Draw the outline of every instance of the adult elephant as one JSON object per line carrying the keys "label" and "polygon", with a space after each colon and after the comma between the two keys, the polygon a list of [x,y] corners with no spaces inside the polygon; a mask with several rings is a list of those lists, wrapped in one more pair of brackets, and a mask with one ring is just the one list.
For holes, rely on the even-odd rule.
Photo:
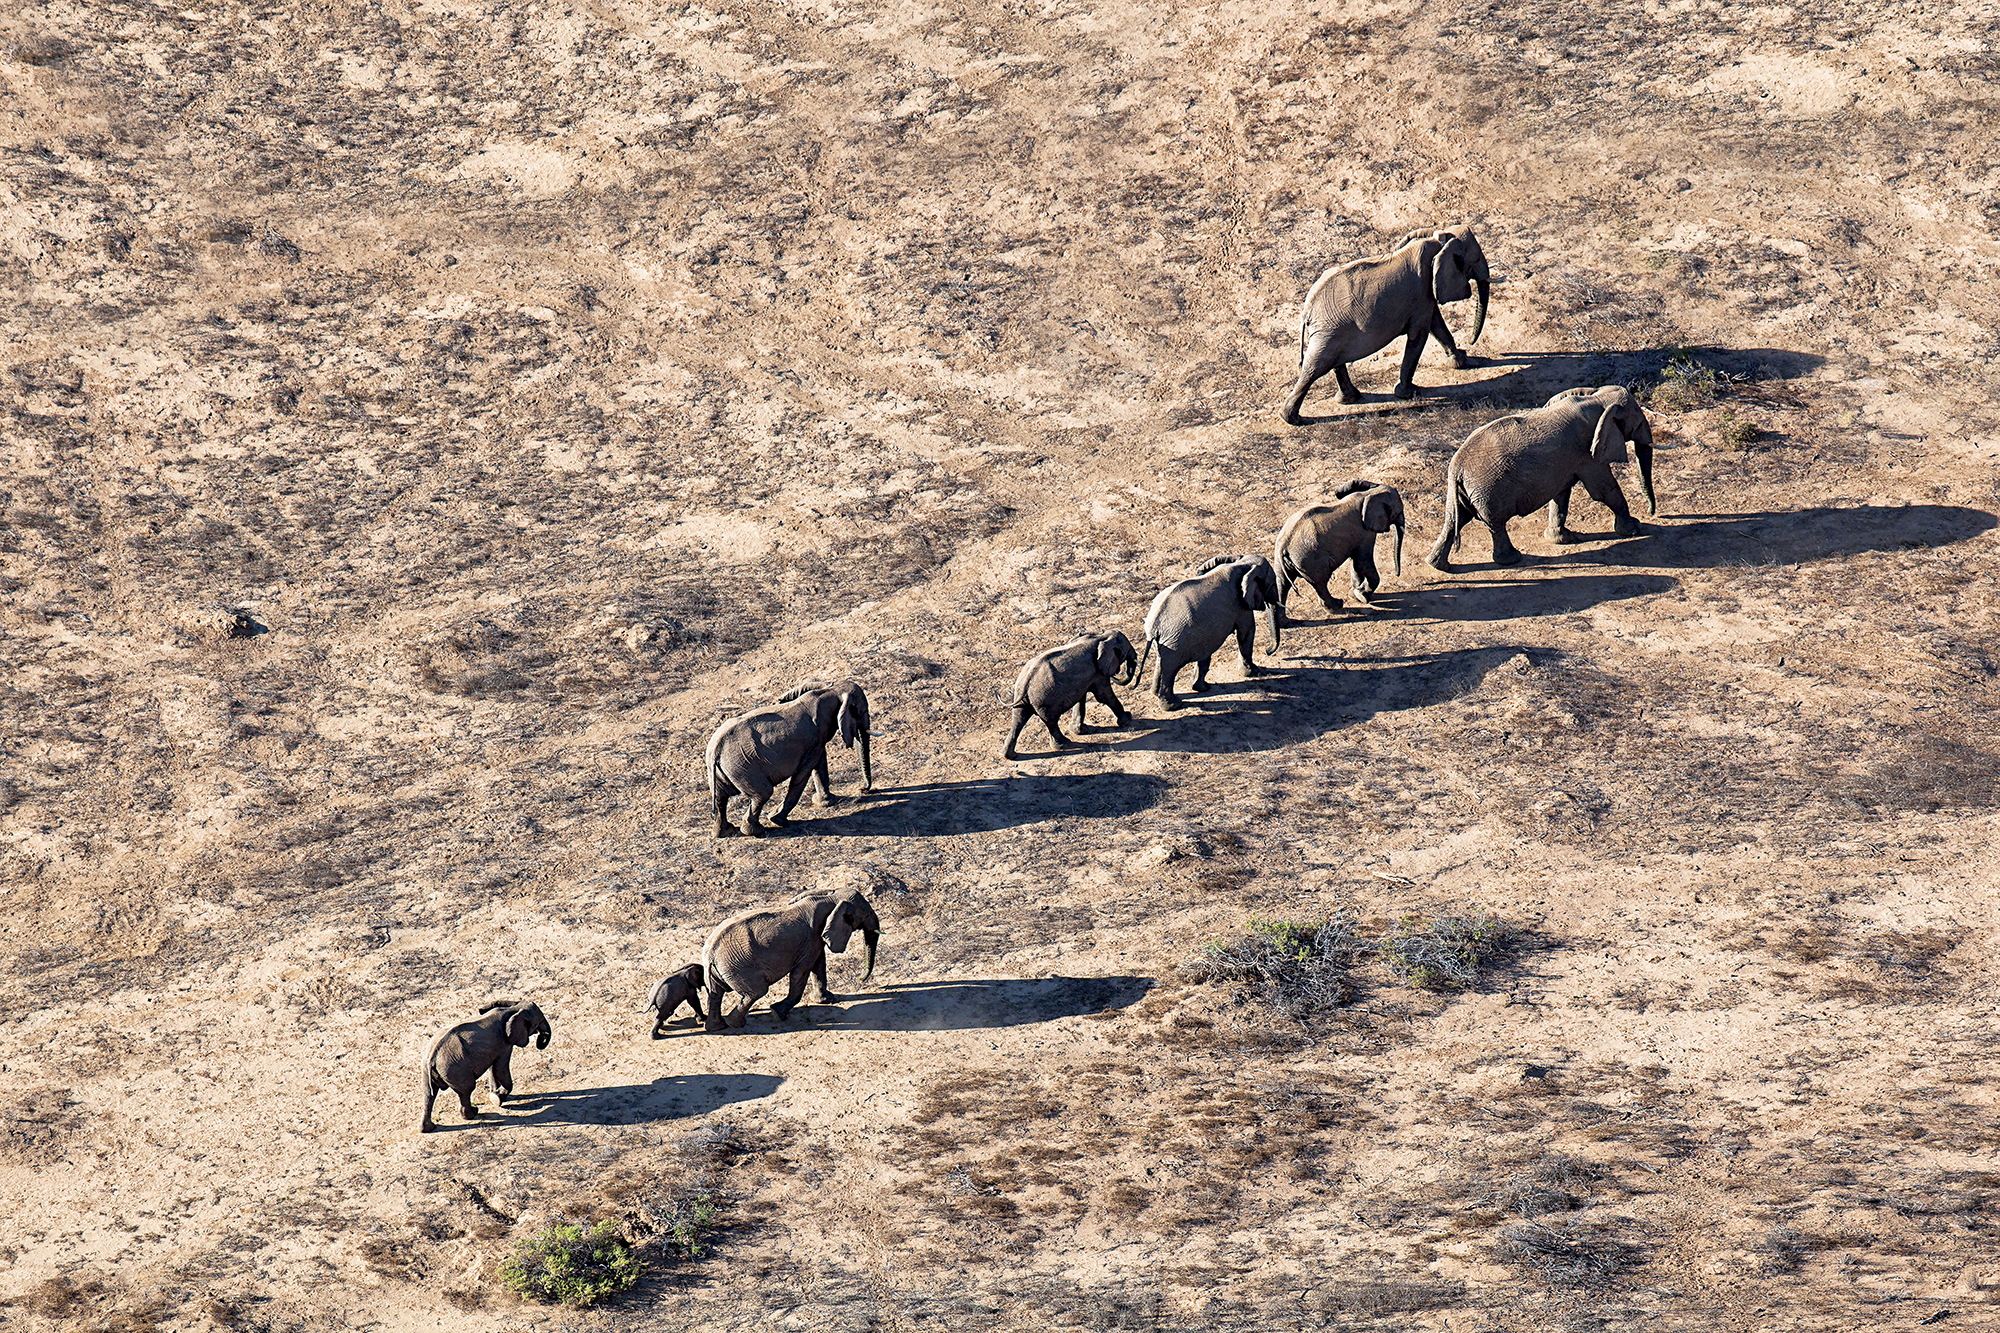
{"label": "adult elephant", "polygon": [[1454,454],[1447,469],[1443,528],[1426,561],[1440,571],[1451,572],[1450,557],[1465,522],[1476,518],[1491,530],[1495,564],[1510,565],[1521,559],[1506,531],[1508,521],[1549,505],[1546,539],[1560,545],[1574,540],[1566,525],[1569,496],[1577,484],[1612,511],[1617,536],[1640,534],[1610,464],[1627,460],[1627,442],[1637,456],[1639,483],[1649,514],[1657,512],[1652,479],[1653,435],[1645,411],[1626,387],[1608,384],[1597,389],[1577,388],[1554,395],[1543,407],[1504,417],[1477,428]]}
{"label": "adult elephant", "polygon": [[487,1002],[475,1019],[455,1025],[439,1036],[427,1051],[421,1076],[423,1109],[420,1130],[428,1133],[436,1128],[431,1112],[437,1092],[449,1089],[457,1094],[463,1116],[475,1120],[480,1114],[471,1101],[471,1093],[479,1078],[490,1073],[497,1101],[503,1103],[512,1093],[511,1050],[527,1046],[532,1038],[540,1049],[546,1049],[552,1038],[552,1027],[535,1002],[504,999]]}
{"label": "adult elephant", "polygon": [[1342,404],[1361,402],[1346,366],[1383,348],[1399,336],[1406,338],[1400,374],[1394,393],[1398,399],[1411,399],[1417,390],[1412,379],[1428,337],[1435,337],[1461,370],[1469,364],[1444,321],[1439,307],[1478,294],[1470,345],[1477,344],[1486,318],[1491,280],[1489,265],[1469,225],[1407,236],[1390,254],[1355,261],[1323,272],[1308,292],[1302,313],[1299,375],[1283,414],[1288,425],[1303,425],[1300,408],[1312,385],[1330,370],[1336,375]]}
{"label": "adult elephant", "polygon": [[[835,1003],[836,997],[828,990],[826,953],[844,953],[853,933],[858,930],[864,941],[866,963],[863,984],[871,978],[881,929],[879,918],[860,890],[851,888],[835,893],[802,898],[780,908],[748,910],[717,925],[704,943],[702,966],[707,982],[706,1029],[744,1028],[750,1008],[779,981],[789,981],[788,995],[770,1008],[779,1021],[784,1021],[803,996],[808,977],[816,979],[820,1003]],[[735,1010],[725,1015],[721,998],[732,991],[741,998]]]}
{"label": "adult elephant", "polygon": [[727,809],[730,797],[742,794],[748,802],[742,832],[753,837],[763,834],[760,816],[780,780],[790,783],[773,825],[783,827],[813,774],[818,775],[823,805],[836,802],[827,780],[828,747],[836,735],[848,749],[859,743],[864,792],[872,789],[868,702],[862,689],[850,680],[829,686],[804,685],[784,696],[777,704],[732,718],[717,728],[706,749],[706,765],[716,817],[716,837],[731,835]]}
{"label": "adult elephant", "polygon": [[1333,572],[1344,562],[1350,565],[1352,595],[1363,607],[1372,607],[1370,597],[1381,585],[1374,556],[1375,537],[1394,528],[1394,569],[1399,578],[1406,519],[1398,489],[1357,478],[1337,487],[1334,504],[1307,506],[1289,517],[1277,537],[1273,560],[1279,575],[1278,613],[1282,622],[1289,594],[1298,581],[1307,581],[1328,610],[1339,610],[1343,602],[1330,596],[1328,584]]}
{"label": "adult elephant", "polygon": [[1281,644],[1277,610],[1279,595],[1278,576],[1270,560],[1258,555],[1225,555],[1211,560],[1196,570],[1196,576],[1171,585],[1156,596],[1145,619],[1146,655],[1158,649],[1159,659],[1153,691],[1168,710],[1186,706],[1174,693],[1175,676],[1189,661],[1198,665],[1193,693],[1206,692],[1209,658],[1234,633],[1246,677],[1260,672],[1253,659],[1257,613],[1266,613],[1274,652]]}

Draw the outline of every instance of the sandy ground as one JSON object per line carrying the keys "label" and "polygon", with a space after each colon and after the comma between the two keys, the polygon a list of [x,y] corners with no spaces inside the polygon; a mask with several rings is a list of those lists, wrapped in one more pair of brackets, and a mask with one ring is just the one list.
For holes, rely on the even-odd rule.
{"label": "sandy ground", "polygon": [[[0,740],[0,1327],[102,1329],[1872,1329],[2000,1327],[1996,967],[2000,181],[1992,4],[980,4],[34,3],[1,15]],[[1256,681],[1219,655],[1215,690],[1174,716],[1134,689],[1135,726],[1001,762],[1006,693],[1021,661],[1080,627],[1138,629],[1151,594],[1215,553],[1265,548],[1284,515],[1358,474],[1404,488],[1412,548],[1374,615],[1309,607]],[[1677,353],[1723,374],[1720,395],[1657,408],[1659,517],[1629,540],[1580,500],[1570,548],[1517,521],[1523,564],[1496,570],[1475,528],[1454,577],[1424,568],[1449,453],[1476,424],[1575,384],[1654,384]],[[1504,281],[1469,371],[1428,353],[1414,404],[1389,398],[1398,347],[1355,367],[1365,404],[1315,394],[1304,430],[1278,422],[1312,276],[1426,224],[1471,220]],[[835,960],[841,1003],[730,1036],[648,1034],[641,998],[726,913],[837,881],[866,883],[887,924],[876,981]],[[1182,967],[1252,917],[1401,916],[1482,905],[1518,932],[1472,992],[1437,997],[1360,966],[1355,1004],[1309,1027]],[[809,677],[845,674],[870,691],[878,786],[758,843],[712,839],[699,757],[714,722]],[[714,1248],[584,1316],[518,1302],[494,1275],[511,1242],[555,1216],[616,1218],[642,1239],[695,1188],[727,1202]],[[515,1061],[522,1101],[419,1137],[414,1070],[436,1031],[502,993],[537,997],[556,1041]]]}

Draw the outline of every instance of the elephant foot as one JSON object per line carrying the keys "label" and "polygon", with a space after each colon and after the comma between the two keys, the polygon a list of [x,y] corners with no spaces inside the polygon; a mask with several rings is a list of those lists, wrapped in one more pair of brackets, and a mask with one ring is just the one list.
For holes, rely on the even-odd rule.
{"label": "elephant foot", "polygon": [[829,992],[821,991],[818,996],[818,1002],[824,1004],[834,1004],[840,1002],[840,997]]}
{"label": "elephant foot", "polygon": [[1400,383],[1393,389],[1393,396],[1400,400],[1411,400],[1417,395],[1417,387],[1412,383]]}
{"label": "elephant foot", "polygon": [[718,838],[725,838],[737,835],[737,830],[733,827],[726,824],[722,824],[717,827],[715,835]]}
{"label": "elephant foot", "polygon": [[747,836],[756,838],[764,836],[764,829],[760,824],[752,823],[744,826],[743,833]]}
{"label": "elephant foot", "polygon": [[1118,715],[1115,722],[1114,729],[1121,729],[1130,726],[1133,720],[1130,714]]}
{"label": "elephant foot", "polygon": [[1545,532],[1545,538],[1550,544],[1563,545],[1573,544],[1577,538],[1567,529]]}
{"label": "elephant foot", "polygon": [[1177,697],[1169,697],[1161,701],[1161,706],[1168,710],[1181,710],[1188,706],[1187,702]]}
{"label": "elephant foot", "polygon": [[480,1118],[481,1114],[480,1110],[475,1106],[467,1106],[462,1108],[463,1115],[469,1119],[475,1119]]}
{"label": "elephant foot", "polygon": [[1503,556],[1497,553],[1493,556],[1495,565],[1504,567],[1519,564],[1523,555],[1517,550],[1513,550]]}
{"label": "elephant foot", "polygon": [[838,804],[843,798],[835,794],[829,792],[822,795],[819,804],[823,807],[829,807]]}
{"label": "elephant foot", "polygon": [[420,1126],[420,1133],[428,1133],[435,1132],[438,1127],[434,1124],[430,1123],[425,1123]]}
{"label": "elephant foot", "polygon": [[1339,393],[1338,401],[1344,405],[1356,405],[1363,402],[1363,397],[1358,391],[1350,392],[1344,390]]}
{"label": "elephant foot", "polygon": [[1623,524],[1614,524],[1614,534],[1621,537],[1641,536],[1644,530],[1642,525],[1633,521],[1629,521]]}
{"label": "elephant foot", "polygon": [[1211,688],[1208,682],[1203,680],[1199,680],[1191,686],[1189,693],[1204,694],[1208,692]]}
{"label": "elephant foot", "polygon": [[1447,573],[1453,572],[1452,562],[1446,557],[1434,556],[1426,559],[1428,565],[1440,572]]}
{"label": "elephant foot", "polygon": [[1243,674],[1247,677],[1263,674],[1266,668],[1253,663],[1243,663]]}
{"label": "elephant foot", "polygon": [[1455,368],[1459,370],[1465,370],[1471,368],[1472,358],[1462,350],[1454,349],[1451,354]]}
{"label": "elephant foot", "polygon": [[1018,759],[1016,752],[1011,747],[1003,752],[1003,759],[1009,761],[1014,761]]}

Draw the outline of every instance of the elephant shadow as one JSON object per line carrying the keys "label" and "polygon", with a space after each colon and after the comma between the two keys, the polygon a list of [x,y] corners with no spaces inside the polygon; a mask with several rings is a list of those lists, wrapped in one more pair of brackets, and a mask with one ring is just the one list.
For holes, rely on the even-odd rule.
{"label": "elephant shadow", "polygon": [[1290,747],[1381,714],[1439,704],[1468,692],[1492,669],[1520,655],[1539,662],[1555,655],[1549,649],[1518,644],[1443,651],[1439,653],[1339,659],[1338,665],[1313,665],[1334,659],[1293,658],[1250,680],[1215,682],[1206,695],[1181,695],[1191,706],[1165,719],[1145,721],[1153,730],[1122,742],[1113,748],[1188,753],[1260,752]]}
{"label": "elephant shadow", "polygon": [[487,1110],[478,1120],[439,1124],[441,1130],[560,1125],[636,1125],[700,1115],[730,1104],[758,1100],[774,1094],[783,1081],[782,1076],[765,1074],[695,1074],[663,1077],[644,1084],[526,1092],[510,1097],[502,1111]]}
{"label": "elephant shadow", "polygon": [[[802,1026],[795,1017],[782,1023],[762,1007],[751,1015],[747,1030],[779,1032],[791,1028],[888,1031],[960,1031],[1014,1027],[1119,1010],[1139,1001],[1155,983],[1153,978],[1127,975],[1080,977],[1053,976],[1037,979],[988,979],[895,983],[830,1004],[802,1004],[797,1013],[807,1018]],[[701,1029],[690,1029],[688,1035],[701,1034]]]}
{"label": "elephant shadow", "polygon": [[[1524,351],[1486,357],[1468,348],[1471,372],[1500,367],[1501,373],[1468,382],[1426,385],[1415,400],[1398,401],[1389,392],[1363,392],[1363,403],[1329,415],[1304,418],[1307,425],[1363,416],[1422,411],[1428,406],[1470,406],[1486,402],[1504,409],[1539,406],[1554,394],[1573,387],[1609,384],[1635,384],[1656,378],[1671,360],[1686,358],[1725,373],[1741,384],[1789,380],[1812,373],[1826,362],[1823,356],[1785,349],[1672,346],[1586,352]],[[1387,352],[1383,370],[1393,380],[1402,343],[1396,342]],[[1428,348],[1418,377],[1446,362],[1433,361],[1437,349]],[[1369,379],[1378,368],[1368,365]]]}
{"label": "elephant shadow", "polygon": [[818,836],[928,836],[997,831],[1046,822],[1065,815],[1085,814],[1098,818],[1117,818],[1137,813],[1160,803],[1167,795],[1168,783],[1155,775],[1114,772],[1041,775],[1020,773],[999,777],[882,787],[833,813],[792,823],[791,831]]}
{"label": "elephant shadow", "polygon": [[1897,506],[1862,504],[1851,506],[1821,506],[1802,510],[1728,514],[1674,514],[1675,524],[1651,526],[1642,536],[1621,541],[1613,548],[1591,552],[1569,551],[1539,559],[1545,566],[1590,559],[1638,568],[1696,568],[1751,564],[1794,564],[1866,553],[1949,546],[1993,529],[2000,521],[1992,512],[1963,506],[1920,504]]}
{"label": "elephant shadow", "polygon": [[[1463,579],[1436,582],[1376,594],[1375,620],[1495,621],[1574,613],[1606,602],[1661,594],[1678,588],[1680,581],[1670,576],[1614,573],[1601,575],[1573,574],[1558,577]],[[1284,630],[1329,628],[1355,622],[1365,623],[1367,617],[1325,612],[1317,621],[1288,616]],[[1285,663],[1322,660],[1302,654],[1272,662],[1275,669],[1285,670]],[[1504,567],[1459,563],[1454,567],[1461,573]]]}

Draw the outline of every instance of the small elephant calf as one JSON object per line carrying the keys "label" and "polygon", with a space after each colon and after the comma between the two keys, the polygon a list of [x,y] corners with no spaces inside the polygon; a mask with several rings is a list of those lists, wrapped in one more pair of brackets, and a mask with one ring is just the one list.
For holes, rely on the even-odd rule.
{"label": "small elephant calf", "polygon": [[706,983],[703,965],[694,962],[670,974],[658,982],[649,995],[645,1007],[656,1014],[651,1035],[656,1039],[660,1037],[666,1024],[682,1003],[689,1004],[698,1020],[705,1018],[700,992]]}
{"label": "small elephant calf", "polygon": [[552,1027],[534,1002],[503,999],[490,1001],[480,1009],[480,1017],[455,1025],[440,1036],[428,1051],[421,1074],[423,1109],[421,1133],[435,1130],[432,1109],[436,1092],[449,1088],[457,1094],[463,1116],[475,1120],[480,1114],[469,1097],[480,1076],[489,1074],[497,1097],[502,1103],[512,1094],[511,1048],[526,1046],[532,1037],[538,1049],[546,1049],[552,1039]]}
{"label": "small elephant calf", "polygon": [[1100,635],[1084,635],[1068,644],[1044,652],[1025,665],[1013,690],[1013,721],[1002,757],[1015,760],[1017,741],[1030,716],[1039,717],[1059,750],[1071,744],[1060,728],[1061,715],[1074,706],[1078,732],[1085,730],[1084,712],[1088,698],[1094,697],[1112,710],[1118,727],[1129,724],[1131,716],[1114,694],[1112,686],[1132,684],[1137,678],[1138,656],[1126,636],[1117,632]]}

